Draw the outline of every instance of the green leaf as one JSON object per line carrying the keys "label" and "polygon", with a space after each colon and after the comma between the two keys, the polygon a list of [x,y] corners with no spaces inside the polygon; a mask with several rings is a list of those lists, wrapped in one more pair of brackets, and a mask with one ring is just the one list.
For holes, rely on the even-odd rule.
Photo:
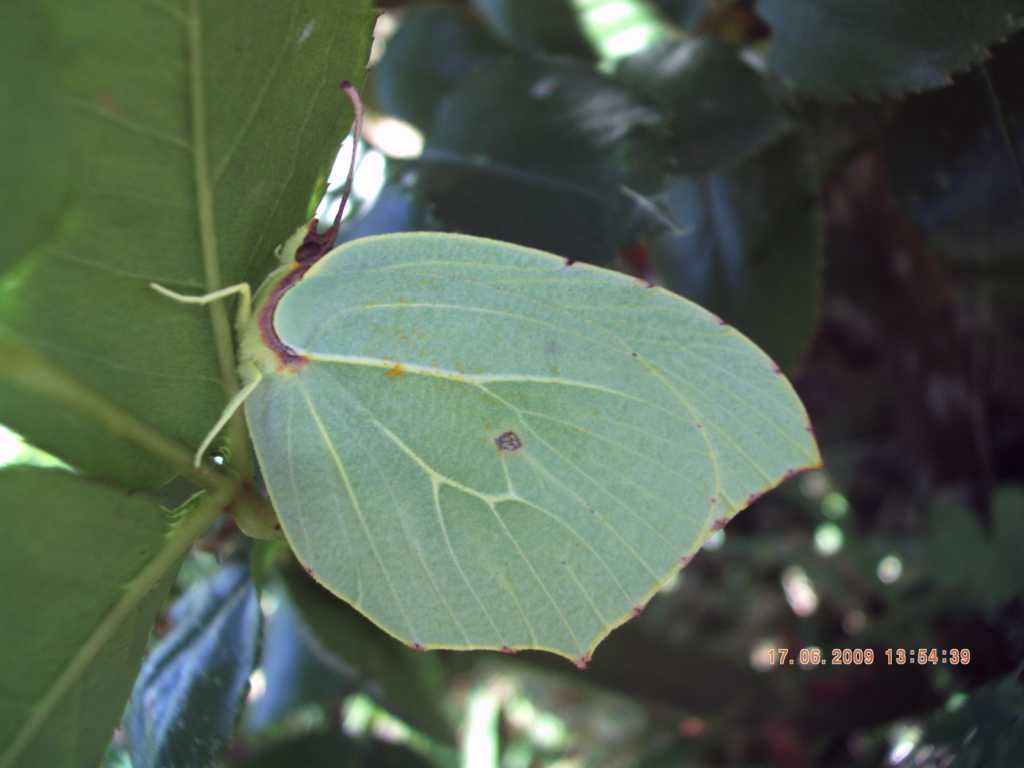
{"label": "green leaf", "polygon": [[584,35],[573,7],[573,0],[471,0],[473,6],[486,20],[498,35],[509,43],[529,52],[538,53],[558,53],[590,59],[592,53]]}
{"label": "green leaf", "polygon": [[262,750],[253,757],[237,764],[246,768],[293,768],[298,765],[304,768],[429,768],[432,764],[424,758],[403,746],[368,738],[358,739],[338,733],[318,733],[285,740]]}
{"label": "green leaf", "polygon": [[[234,376],[228,325],[222,327],[219,361],[208,313],[187,310],[155,294],[146,284],[153,280],[185,292],[202,292],[207,286],[206,268],[218,269],[223,284],[263,278],[273,258],[273,249],[302,219],[317,174],[326,170],[352,115],[337,87],[340,79],[362,80],[373,19],[370,0],[311,0],[253,5],[242,0],[140,3],[110,0],[86,4],[53,1],[36,4],[34,22],[48,31],[36,47],[19,45],[4,79],[34,83],[51,70],[61,73],[52,98],[62,106],[63,123],[51,151],[67,158],[73,173],[60,199],[61,206],[24,257],[0,276],[0,328],[36,348],[78,380],[185,444],[197,444],[224,405],[226,379]],[[0,385],[0,418],[38,446],[95,475],[133,487],[153,487],[169,475],[167,468],[125,443],[107,440],[90,423],[52,408],[38,395]],[[53,210],[52,197],[21,200],[11,216],[30,222]],[[17,165],[21,146],[4,144],[2,166]]]}
{"label": "green leaf", "polygon": [[135,684],[125,717],[125,726],[133,765],[150,767],[215,765],[232,732],[257,656],[261,618],[257,596],[246,565],[231,561],[208,579],[191,587],[172,607],[169,617],[174,627],[149,655]]}
{"label": "green leaf", "polygon": [[602,67],[611,66],[622,59],[647,49],[671,36],[678,35],[677,31],[662,18],[656,7],[647,0],[571,0],[578,14],[580,27],[598,55]]}
{"label": "green leaf", "polygon": [[378,110],[405,120],[423,129],[430,128],[438,103],[476,66],[505,52],[504,46],[492,36],[486,28],[462,10],[448,7],[419,6],[411,8],[403,15],[397,33],[388,41],[384,54],[371,73],[371,83],[374,105]]}
{"label": "green leaf", "polygon": [[391,634],[413,647],[510,650],[532,648],[552,651],[585,665],[598,642],[648,601],[712,533],[761,493],[820,460],[801,401],[770,360],[739,333],[689,301],[625,276],[512,245],[455,235],[415,234],[368,238],[337,247],[284,294],[273,319],[280,340],[308,362],[285,368],[262,342],[257,318],[243,340],[243,358],[263,372],[245,408],[264,478],[288,540],[316,579]]}
{"label": "green leaf", "polygon": [[1019,666],[1011,674],[973,690],[965,702],[955,709],[947,707],[933,714],[925,723],[921,750],[926,744],[934,754],[955,754],[957,759],[953,765],[959,768],[1015,768],[1024,762],[1024,719],[1020,716],[1024,708],[1024,687],[1020,678],[1022,670]]}
{"label": "green leaf", "polygon": [[[1012,289],[1015,282],[1004,278],[1018,268],[1024,247],[1024,218],[1022,214],[1022,190],[1013,148],[1024,146],[1024,90],[1019,87],[1020,72],[1024,70],[1024,46],[1018,44],[1001,47],[982,73],[958,79],[953,87],[908,98],[887,125],[882,145],[891,187],[901,206],[932,244],[941,251],[947,262],[959,269],[973,269],[982,264],[995,294]],[[1005,301],[1016,310],[1021,303],[1016,295]]]}
{"label": "green leaf", "polygon": [[509,57],[478,68],[442,103],[420,162],[418,187],[446,228],[543,249],[577,260],[605,263],[613,260],[627,227],[627,216],[634,204],[623,191],[623,185],[637,185],[636,128],[658,122],[657,115],[615,82],[578,63]]}
{"label": "green leaf", "polygon": [[1024,0],[909,0],[758,0],[757,11],[772,28],[773,37],[768,59],[769,67],[800,90],[827,100],[844,100],[855,96],[869,97],[942,87],[951,83],[950,75],[988,58],[987,47],[1004,39],[1024,24]]}
{"label": "green leaf", "polygon": [[999,602],[1005,602],[1020,594],[1024,594],[1024,569],[1021,568],[1020,555],[1021,548],[1024,544],[1024,488],[1017,486],[1004,486],[996,491],[992,499],[993,543],[995,558],[998,565]]}
{"label": "green leaf", "polygon": [[778,138],[789,128],[789,122],[762,76],[740,58],[735,48],[712,40],[691,39],[667,44],[625,60],[616,75],[637,91],[650,97],[668,119],[670,151],[669,170],[674,173],[700,173],[735,163]]}
{"label": "green leaf", "polygon": [[655,4],[665,15],[685,29],[689,30],[695,27],[707,11],[707,0],[654,0]]}
{"label": "green leaf", "polygon": [[933,580],[938,584],[961,591],[973,601],[984,600],[996,576],[989,539],[973,510],[958,503],[944,502],[933,505],[930,511],[927,541],[928,561]]}
{"label": "green leaf", "polygon": [[360,689],[349,669],[327,652],[313,639],[279,579],[275,578],[260,589],[261,601],[267,600],[273,608],[266,617],[258,667],[265,677],[266,685],[262,694],[247,701],[243,717],[243,733],[257,734],[286,722],[299,710],[318,703],[330,706]]}
{"label": "green leaf", "polygon": [[663,236],[653,242],[650,253],[666,286],[716,312],[760,344],[786,371],[795,370],[816,328],[819,308],[823,237],[821,216],[815,197],[813,179],[798,141],[787,140],[731,170],[711,174],[670,179],[664,199],[669,216],[682,232]]}
{"label": "green leaf", "polygon": [[1024,591],[1024,577],[1021,572],[1019,551],[1024,538],[1024,489],[1014,486],[1005,486],[996,490],[992,499],[992,531],[987,533],[974,510],[960,504],[947,502],[934,505],[930,513],[927,542],[929,571],[935,583],[960,592],[974,606],[981,606],[991,614],[997,613],[1001,607]]}
{"label": "green leaf", "polygon": [[284,572],[288,591],[317,645],[341,660],[369,683],[370,691],[381,705],[411,726],[443,742],[451,742],[453,738],[451,727],[439,706],[438,692],[444,688],[444,672],[439,658],[411,650],[378,630],[354,610],[338,601],[299,570],[292,567]]}
{"label": "green leaf", "polygon": [[[157,612],[168,591],[182,553],[180,529],[173,534],[166,514],[155,504],[83,480],[65,471],[20,468],[0,471],[5,551],[0,561],[4,646],[0,661],[0,757],[1,768],[97,765],[116,725],[140,663]],[[190,524],[183,531],[189,542],[196,532]]]}
{"label": "green leaf", "polygon": [[58,67],[43,54],[48,45],[50,32],[43,15],[34,3],[18,0],[6,4],[0,36],[0,70],[6,73],[0,88],[0,146],[14,150],[3,158],[5,180],[0,189],[0,232],[4,232],[4,243],[0,252],[0,269],[9,268],[37,238],[44,236],[63,201],[68,170],[64,147],[64,110],[55,97]]}

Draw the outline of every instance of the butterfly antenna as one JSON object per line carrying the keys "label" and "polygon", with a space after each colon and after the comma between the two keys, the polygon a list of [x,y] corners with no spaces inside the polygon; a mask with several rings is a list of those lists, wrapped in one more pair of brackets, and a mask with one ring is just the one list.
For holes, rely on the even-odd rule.
{"label": "butterfly antenna", "polygon": [[305,239],[296,252],[295,261],[302,263],[316,261],[332,248],[339,229],[342,217],[348,203],[353,185],[358,150],[363,131],[364,109],[362,100],[355,86],[347,80],[341,82],[340,87],[351,103],[354,113],[352,132],[352,149],[347,177],[343,189],[340,203],[331,227],[323,232],[317,232],[317,221],[315,217],[310,223]]}
{"label": "butterfly antenna", "polygon": [[349,168],[339,207],[334,220],[332,228],[336,232],[340,225],[341,218],[346,207],[353,187],[358,147],[361,140],[364,116],[364,106],[356,88],[348,81],[343,81],[340,87],[349,99],[353,108],[354,114],[352,133],[352,149]]}

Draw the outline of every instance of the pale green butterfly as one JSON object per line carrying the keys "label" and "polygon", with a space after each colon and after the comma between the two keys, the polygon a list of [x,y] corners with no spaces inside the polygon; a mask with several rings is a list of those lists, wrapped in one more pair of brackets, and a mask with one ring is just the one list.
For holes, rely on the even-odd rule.
{"label": "pale green butterfly", "polygon": [[[364,238],[329,250],[339,225],[317,234],[315,218],[279,249],[284,265],[267,277],[250,312],[249,285],[232,286],[201,297],[187,297],[153,286],[178,300],[203,303],[239,293],[240,371],[245,384],[197,452],[196,461],[242,402],[263,477],[283,529],[297,557],[316,579],[386,631],[417,649],[547,649],[585,666],[600,639],[631,617],[739,510],[790,475],[821,463],[803,404],[772,361],[741,334],[692,302],[627,276],[519,246],[457,234],[417,233]],[[362,108],[352,86],[342,85],[356,108],[357,138]]]}

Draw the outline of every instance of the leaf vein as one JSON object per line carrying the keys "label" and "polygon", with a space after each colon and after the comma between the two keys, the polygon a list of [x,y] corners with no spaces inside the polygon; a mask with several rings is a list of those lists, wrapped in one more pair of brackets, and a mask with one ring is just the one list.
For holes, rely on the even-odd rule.
{"label": "leaf vein", "polygon": [[[453,623],[458,629],[468,646],[472,644],[465,628],[454,612],[435,580],[431,571],[427,564],[420,546],[415,542],[406,525],[403,514],[399,513],[399,527],[408,547],[414,551],[419,562],[433,590],[446,610]],[[387,476],[374,457],[373,452],[369,452],[369,458],[374,468],[381,477],[382,484],[387,490],[396,510],[401,509]]]}
{"label": "leaf vein", "polygon": [[68,100],[71,105],[94,116],[102,118],[130,132],[153,139],[163,144],[175,147],[189,152],[193,152],[193,146],[188,140],[132,120],[95,104],[76,98],[72,98]]}
{"label": "leaf vein", "polygon": [[214,169],[211,182],[212,186],[216,187],[220,178],[226,170],[245,135],[254,122],[270,89],[271,84],[276,76],[284,57],[284,53],[293,39],[292,35],[296,14],[299,7],[298,3],[292,3],[292,12],[283,36],[284,44],[277,56],[273,57],[270,72],[262,79],[260,87],[252,101],[252,106],[249,112],[241,123],[226,152]]}

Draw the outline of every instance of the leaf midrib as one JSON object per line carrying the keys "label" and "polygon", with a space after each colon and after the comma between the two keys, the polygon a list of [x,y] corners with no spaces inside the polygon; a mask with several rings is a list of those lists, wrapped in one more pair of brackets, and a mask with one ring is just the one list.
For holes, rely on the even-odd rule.
{"label": "leaf midrib", "polygon": [[[213,188],[208,157],[203,64],[202,57],[202,30],[200,0],[191,0],[189,16],[186,22],[188,33],[190,102],[193,152],[193,168],[196,196],[196,207],[206,288],[209,293],[223,287],[218,250],[213,197]],[[220,376],[227,401],[235,396],[240,388],[234,349],[233,335],[224,302],[214,301],[208,307],[211,321]],[[235,469],[241,477],[248,477],[254,472],[246,425],[240,414],[235,414],[228,427]]]}
{"label": "leaf midrib", "polygon": [[[196,212],[199,231],[206,289],[210,293],[222,287],[211,180],[209,170],[202,54],[202,30],[199,0],[191,0],[189,17],[186,24],[188,30],[190,114],[193,151],[193,171],[196,199]],[[230,397],[238,391],[239,386],[235,364],[230,327],[223,302],[214,302],[209,305],[220,372],[226,395]]]}

